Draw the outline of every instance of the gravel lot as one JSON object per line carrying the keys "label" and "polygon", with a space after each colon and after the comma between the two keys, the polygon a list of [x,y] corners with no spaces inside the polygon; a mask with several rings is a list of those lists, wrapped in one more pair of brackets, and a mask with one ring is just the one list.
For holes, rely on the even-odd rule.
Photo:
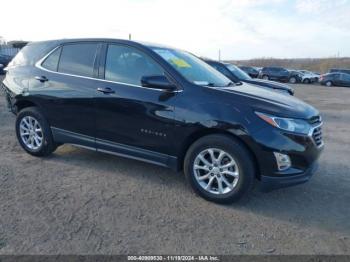
{"label": "gravel lot", "polygon": [[324,127],[326,147],[320,161],[320,168],[310,182],[299,186],[266,193],[254,189],[250,197],[239,203],[227,206],[221,206],[206,201],[192,193],[182,174],[148,164],[64,145],[48,158],[42,159],[33,157],[25,153],[16,141],[14,129],[15,117],[6,110],[4,97],[0,95],[0,254],[168,254],[200,254],[350,254],[350,109],[350,89],[338,87],[327,88],[315,85],[295,85],[296,95],[321,110],[325,123]]}

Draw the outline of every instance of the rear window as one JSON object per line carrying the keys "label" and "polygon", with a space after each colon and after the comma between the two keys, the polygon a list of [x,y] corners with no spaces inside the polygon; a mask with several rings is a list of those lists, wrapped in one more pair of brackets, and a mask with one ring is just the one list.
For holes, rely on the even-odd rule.
{"label": "rear window", "polygon": [[96,56],[96,52],[98,44],[96,43],[80,43],[78,44],[72,44],[64,45],[62,48],[60,59],[58,67],[58,72],[66,73],[70,74],[83,76],[92,77],[93,75],[94,64]]}

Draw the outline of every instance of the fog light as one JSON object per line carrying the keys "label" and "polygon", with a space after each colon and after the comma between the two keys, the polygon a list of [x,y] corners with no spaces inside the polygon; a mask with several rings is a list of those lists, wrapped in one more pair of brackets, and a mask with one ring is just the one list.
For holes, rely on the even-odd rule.
{"label": "fog light", "polygon": [[289,156],[285,154],[277,153],[279,152],[274,152],[274,153],[276,160],[277,166],[279,171],[282,171],[287,169],[291,167],[291,161]]}

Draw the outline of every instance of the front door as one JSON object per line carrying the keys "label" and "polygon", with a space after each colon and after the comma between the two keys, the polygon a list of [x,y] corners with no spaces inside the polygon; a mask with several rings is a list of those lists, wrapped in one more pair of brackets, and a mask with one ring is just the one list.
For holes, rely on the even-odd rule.
{"label": "front door", "polygon": [[[154,60],[140,50],[126,45],[118,44],[109,44],[105,46],[105,60],[100,63],[104,65],[104,80],[100,81],[98,90],[96,90],[96,143],[99,150],[113,151],[121,154],[132,155],[136,158],[162,158],[162,154],[170,154],[173,141],[174,111],[174,101],[176,98],[176,92],[171,93],[156,89],[147,88],[141,87],[141,79],[143,76],[158,75],[163,75],[164,71]],[[155,162],[159,161],[159,159],[155,159]]]}

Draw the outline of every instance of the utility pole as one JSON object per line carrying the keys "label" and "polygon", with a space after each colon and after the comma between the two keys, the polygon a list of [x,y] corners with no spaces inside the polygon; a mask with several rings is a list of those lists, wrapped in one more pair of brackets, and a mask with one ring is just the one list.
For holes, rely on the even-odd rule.
{"label": "utility pole", "polygon": [[219,48],[218,57],[219,63],[221,60],[221,50]]}
{"label": "utility pole", "polygon": [[129,40],[131,40],[131,33],[129,33]]}

